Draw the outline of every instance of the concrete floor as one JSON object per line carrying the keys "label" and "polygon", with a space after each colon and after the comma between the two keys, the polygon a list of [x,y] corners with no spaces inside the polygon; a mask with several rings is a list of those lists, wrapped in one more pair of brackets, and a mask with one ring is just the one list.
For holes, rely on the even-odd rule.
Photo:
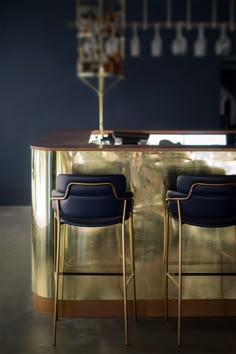
{"label": "concrete floor", "polygon": [[52,353],[57,354],[119,354],[123,353],[132,354],[166,354],[179,352],[189,354],[213,353],[236,354],[236,318],[184,318],[183,323],[183,345],[179,350],[176,345],[177,337],[176,319],[171,319],[166,326],[163,318],[151,319],[139,319],[136,323],[131,319],[129,323],[130,333],[130,347],[123,346],[123,319],[63,319],[59,321],[58,330],[58,343],[56,347],[52,347],[52,318],[35,312],[32,307],[31,280],[31,246],[30,242],[31,236],[31,212],[29,207],[0,207],[0,263],[1,267],[0,286],[0,354],[47,354]]}

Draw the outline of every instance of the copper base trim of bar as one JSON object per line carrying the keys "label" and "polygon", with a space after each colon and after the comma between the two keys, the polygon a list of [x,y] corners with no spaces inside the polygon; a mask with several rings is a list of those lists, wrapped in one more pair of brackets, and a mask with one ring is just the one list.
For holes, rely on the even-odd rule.
{"label": "copper base trim of bar", "polygon": [[[117,317],[115,318],[123,317],[123,300],[59,300],[59,316],[64,317],[84,317],[90,318],[95,317],[108,318]],[[236,316],[236,300],[232,299],[220,300],[216,299],[206,300],[202,299],[200,300],[183,300],[182,311],[184,317],[209,317]],[[137,300],[137,313],[139,317],[164,317],[164,304],[163,300]],[[53,314],[53,306],[54,300],[52,299],[46,298],[33,294],[33,308],[37,311],[44,314],[51,315]],[[169,300],[169,317],[177,317],[177,300]],[[128,303],[128,313],[132,316],[132,302],[131,299]]]}

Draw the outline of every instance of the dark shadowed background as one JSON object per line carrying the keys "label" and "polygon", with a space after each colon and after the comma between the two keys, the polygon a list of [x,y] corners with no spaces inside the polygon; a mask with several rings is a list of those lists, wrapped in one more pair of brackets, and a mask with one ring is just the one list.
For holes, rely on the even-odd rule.
{"label": "dark shadowed background", "polygon": [[[98,100],[96,94],[83,84],[76,75],[77,44],[76,29],[69,25],[75,20],[75,0],[0,0],[0,93],[1,141],[0,160],[1,164],[0,183],[0,205],[29,205],[31,201],[31,168],[30,145],[53,130],[60,129],[98,129]],[[184,32],[188,41],[188,55],[174,58],[169,47],[175,35],[175,29],[162,29],[161,33],[164,43],[163,57],[153,58],[150,54],[150,43],[153,36],[153,27],[144,32],[140,29],[139,34],[142,44],[142,54],[140,58],[132,58],[129,52],[130,28],[126,32],[125,79],[105,96],[104,128],[125,129],[216,129],[221,128],[219,112],[220,64],[221,59],[214,54],[214,44],[219,35],[219,29],[207,29],[208,53],[205,58],[195,58],[192,54],[193,45],[197,33],[196,29]],[[211,0],[192,0],[193,21],[211,21]],[[151,21],[163,21],[166,17],[164,0],[149,0],[149,17]],[[127,0],[127,21],[142,21],[142,0]],[[185,0],[173,0],[173,19],[176,21],[185,19]],[[227,19],[229,0],[219,2],[219,20]],[[235,54],[236,33],[232,31],[229,35],[233,42],[232,56]]]}

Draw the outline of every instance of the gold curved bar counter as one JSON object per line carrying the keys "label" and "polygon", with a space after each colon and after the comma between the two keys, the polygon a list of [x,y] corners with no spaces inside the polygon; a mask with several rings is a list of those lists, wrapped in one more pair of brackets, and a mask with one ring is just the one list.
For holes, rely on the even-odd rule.
{"label": "gold curved bar counter", "polygon": [[[166,189],[174,188],[176,176],[181,173],[236,174],[236,148],[228,146],[197,146],[167,145],[163,146],[147,145],[102,145],[88,144],[90,131],[64,131],[53,133],[32,146],[32,286],[34,309],[51,315],[53,302],[54,290],[53,216],[50,201],[51,191],[54,187],[57,173],[124,173],[135,197],[134,220],[135,250],[137,286],[138,312],[139,316],[163,316],[162,296],[162,270],[164,199]],[[122,316],[122,284],[119,277],[70,277],[64,279],[64,291],[60,288],[60,297],[59,314],[66,316]],[[116,270],[120,267],[120,240],[115,228],[80,228],[66,227],[64,232],[65,252],[65,266],[69,269],[79,266],[84,268],[97,271],[101,269]],[[209,278],[203,277],[185,277],[183,287],[183,315],[235,315],[236,279],[231,277],[222,278],[218,276]],[[184,249],[186,262],[184,266],[190,271],[207,269],[207,267],[231,269],[233,264],[217,250],[223,248],[230,251],[235,240],[235,234],[232,228],[224,229],[223,238],[220,230],[202,229],[186,226]],[[175,299],[178,291],[170,285],[170,294],[172,298],[169,315],[176,315]],[[176,255],[177,247],[176,242],[172,254]],[[200,143],[203,132],[198,132]],[[172,264],[174,265],[176,261],[173,255]],[[174,238],[176,227],[173,223]],[[156,135],[161,132],[148,132]]]}

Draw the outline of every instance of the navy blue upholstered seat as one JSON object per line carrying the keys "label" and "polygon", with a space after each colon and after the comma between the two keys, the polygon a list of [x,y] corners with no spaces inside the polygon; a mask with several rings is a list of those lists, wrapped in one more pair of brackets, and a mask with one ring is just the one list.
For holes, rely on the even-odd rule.
{"label": "navy blue upholstered seat", "polygon": [[[127,191],[126,180],[125,176],[116,174],[112,175],[76,175],[62,174],[57,176],[56,189],[52,191],[52,198],[64,197],[67,190],[67,194],[65,198],[60,200],[59,207],[61,222],[73,225],[87,227],[92,227],[105,226],[122,223],[124,200],[126,200],[126,210],[125,219],[127,220],[131,214],[133,206],[133,192]],[[53,206],[54,210],[56,210],[56,204],[54,201]]]}
{"label": "navy blue upholstered seat", "polygon": [[[182,265],[182,238],[183,236],[182,225],[187,224],[199,227],[208,227],[212,228],[225,227],[236,225],[236,175],[180,175],[177,179],[177,191],[168,190],[166,197],[166,203],[164,249],[165,271],[166,315],[168,315],[168,280],[171,279],[178,289],[178,345],[181,345],[181,331],[182,275],[196,275],[200,276],[207,275],[236,275],[234,272],[227,274],[222,272],[218,273],[188,272],[183,272]],[[170,218],[176,219],[179,224],[178,263],[178,270],[175,272],[170,272],[168,263],[169,255],[169,244]],[[202,235],[199,232],[199,237]]]}
{"label": "navy blue upholstered seat", "polygon": [[182,223],[205,227],[223,227],[235,225],[236,219],[236,175],[214,175],[210,176],[200,175],[180,175],[177,179],[177,191],[168,191],[167,194],[168,205],[169,211],[174,218],[178,218],[178,211],[177,200],[179,200],[181,204],[181,219]]}
{"label": "navy blue upholstered seat", "polygon": [[[56,189],[52,191],[52,207],[54,211],[54,216],[56,221],[54,233],[55,263],[55,294],[54,317],[54,326],[53,343],[56,344],[56,337],[58,310],[58,287],[59,275],[73,275],[64,271],[59,273],[61,253],[60,254],[61,225],[66,224],[81,227],[100,227],[121,224],[122,236],[122,273],[92,273],[78,272],[72,274],[82,275],[112,275],[123,276],[124,306],[125,338],[125,343],[128,344],[127,309],[127,287],[131,279],[133,285],[134,307],[134,314],[136,318],[136,301],[135,278],[134,250],[133,233],[133,193],[127,190],[126,178],[123,174],[101,175],[59,174],[56,180]],[[130,231],[129,243],[131,270],[129,273],[126,269],[126,257],[125,224],[126,220],[129,222],[129,233]]]}

